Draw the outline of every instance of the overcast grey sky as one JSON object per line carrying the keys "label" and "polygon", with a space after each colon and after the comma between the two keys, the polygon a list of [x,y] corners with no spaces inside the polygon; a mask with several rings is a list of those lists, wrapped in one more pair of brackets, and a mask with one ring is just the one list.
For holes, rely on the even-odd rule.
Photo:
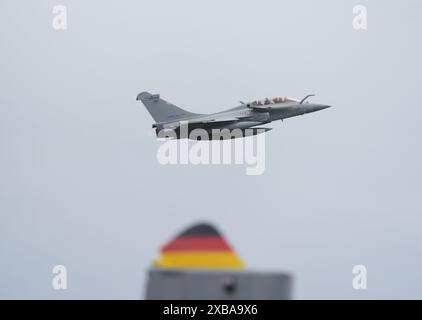
{"label": "overcast grey sky", "polygon": [[[421,120],[422,110],[420,105],[422,5],[420,1],[289,0],[281,1],[113,1],[23,1],[1,0],[0,13],[0,298],[142,298],[146,272],[164,242],[191,223],[205,220],[216,224],[252,270],[290,271],[295,275],[294,298],[422,298]],[[143,90],[161,94],[163,98],[196,113],[209,113],[235,106],[239,101],[279,95],[299,97],[316,92],[312,101],[334,105],[332,109],[272,124],[273,130],[266,135],[266,172],[260,176],[246,176],[244,166],[161,166],[156,159],[158,143],[151,132],[152,118],[135,98]],[[368,269],[368,290],[356,292],[352,287],[352,266],[363,263]],[[68,291],[54,291],[51,285],[53,265],[64,264],[68,271]],[[357,31],[352,28],[352,8],[359,3],[368,7],[368,31]],[[52,8],[59,3],[67,7],[68,30],[59,31],[52,29]]]}

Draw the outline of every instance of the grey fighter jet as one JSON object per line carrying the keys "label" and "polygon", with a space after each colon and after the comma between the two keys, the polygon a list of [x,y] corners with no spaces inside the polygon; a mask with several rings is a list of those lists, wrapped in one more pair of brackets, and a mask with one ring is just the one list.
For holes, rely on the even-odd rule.
{"label": "grey fighter jet", "polygon": [[[330,107],[330,105],[310,103],[305,100],[314,95],[308,95],[301,100],[285,97],[266,98],[262,100],[257,100],[245,103],[241,101],[239,106],[223,111],[211,114],[198,114],[189,112],[178,107],[160,98],[160,94],[151,94],[147,92],[143,92],[137,95],[137,100],[141,100],[155,121],[152,127],[156,129],[157,137],[166,138],[192,138],[191,134],[195,129],[207,133],[210,140],[218,140],[230,138],[234,138],[262,133],[271,130],[271,128],[256,127],[276,120],[280,120],[322,110]],[[196,134],[194,139],[198,139]],[[200,139],[205,139],[202,135]]]}

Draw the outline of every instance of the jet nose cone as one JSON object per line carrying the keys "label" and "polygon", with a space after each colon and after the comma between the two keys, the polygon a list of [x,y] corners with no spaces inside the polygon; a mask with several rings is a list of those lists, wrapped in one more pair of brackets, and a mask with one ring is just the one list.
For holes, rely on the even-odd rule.
{"label": "jet nose cone", "polygon": [[330,105],[320,104],[306,104],[304,107],[304,112],[306,113],[310,113],[315,112],[326,109],[331,107]]}
{"label": "jet nose cone", "polygon": [[333,107],[329,105],[317,104],[315,106],[315,111],[318,111],[326,109],[331,107]]}

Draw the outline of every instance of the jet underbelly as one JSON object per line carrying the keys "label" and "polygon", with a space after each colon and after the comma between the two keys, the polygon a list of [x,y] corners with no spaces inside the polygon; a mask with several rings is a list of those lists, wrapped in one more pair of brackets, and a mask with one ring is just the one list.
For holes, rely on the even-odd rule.
{"label": "jet underbelly", "polygon": [[262,121],[238,121],[240,122],[233,123],[229,125],[222,127],[230,130],[237,129],[244,129],[248,128],[262,124]]}

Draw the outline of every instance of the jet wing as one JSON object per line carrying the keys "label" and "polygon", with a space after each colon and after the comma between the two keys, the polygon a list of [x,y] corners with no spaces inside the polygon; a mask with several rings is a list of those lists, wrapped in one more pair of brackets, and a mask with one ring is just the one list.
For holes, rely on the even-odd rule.
{"label": "jet wing", "polygon": [[205,128],[210,126],[214,126],[225,125],[233,123],[239,121],[239,118],[234,117],[232,118],[228,118],[206,119],[193,119],[184,121],[176,122],[170,124],[165,126],[167,128],[172,128],[174,129],[180,127],[183,123],[187,123],[190,128]]}
{"label": "jet wing", "polygon": [[200,126],[203,125],[222,125],[229,124],[235,122],[236,122],[240,119],[234,117],[232,118],[223,118],[204,120],[189,120],[188,123],[190,125]]}

